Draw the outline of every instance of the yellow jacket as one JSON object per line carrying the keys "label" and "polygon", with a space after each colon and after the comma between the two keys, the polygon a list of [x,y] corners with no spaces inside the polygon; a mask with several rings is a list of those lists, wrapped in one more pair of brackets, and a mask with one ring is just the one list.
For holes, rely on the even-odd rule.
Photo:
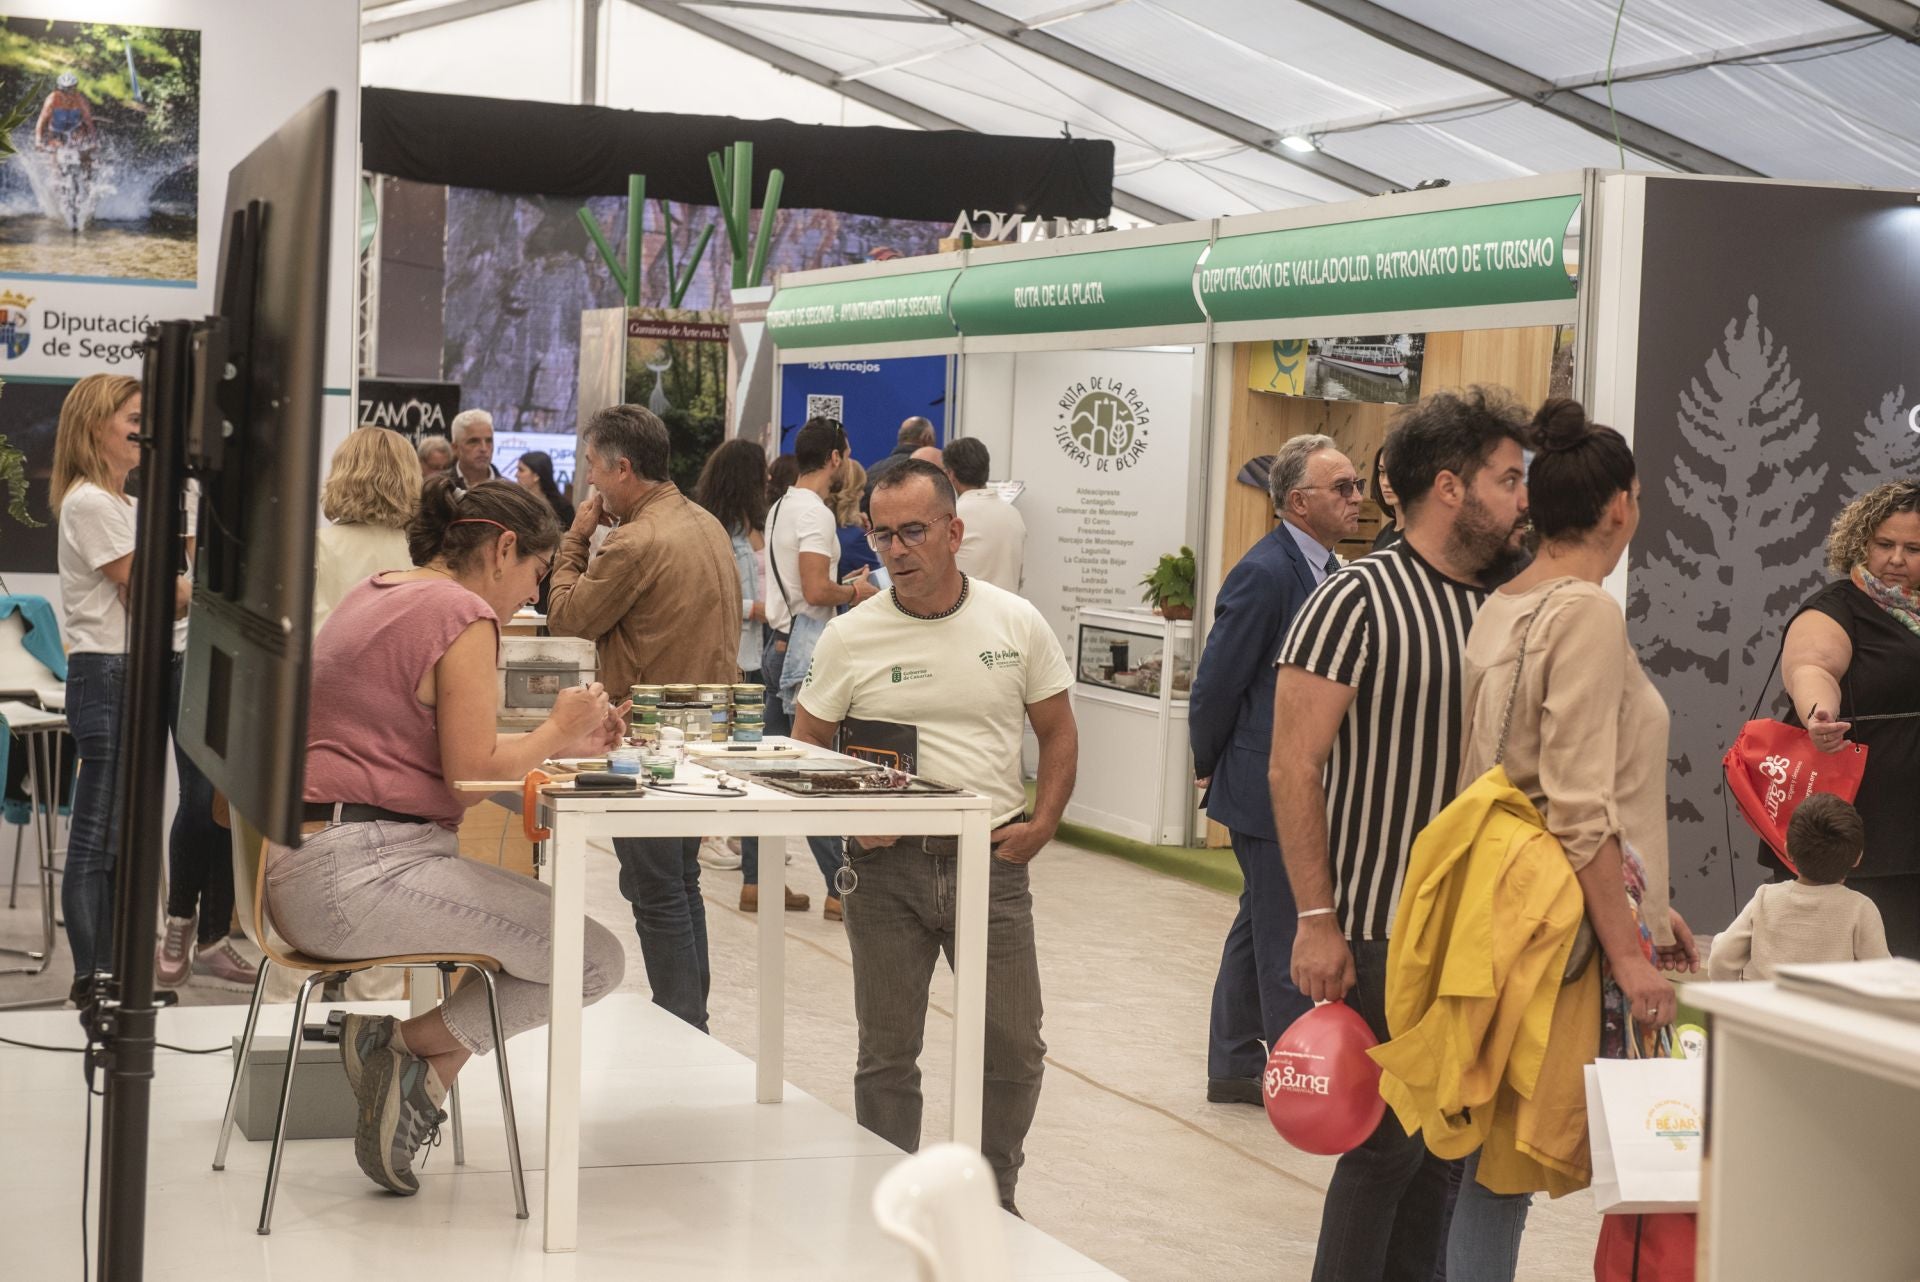
{"label": "yellow jacket", "polygon": [[1599,967],[1591,962],[1579,980],[1562,988],[1561,979],[1584,909],[1582,892],[1563,850],[1527,797],[1496,767],[1467,788],[1424,829],[1413,847],[1389,949],[1386,1012],[1391,1040],[1369,1052],[1382,1068],[1381,1093],[1409,1134],[1422,1131],[1432,1153],[1452,1160],[1480,1149],[1479,1182],[1497,1193],[1548,1190],[1555,1198],[1590,1181],[1582,1068],[1597,1055],[1600,1030]]}

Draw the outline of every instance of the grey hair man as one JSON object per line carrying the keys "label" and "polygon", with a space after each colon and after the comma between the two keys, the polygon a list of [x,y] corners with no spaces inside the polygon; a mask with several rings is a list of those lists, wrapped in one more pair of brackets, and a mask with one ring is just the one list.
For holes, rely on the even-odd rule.
{"label": "grey hair man", "polygon": [[1023,583],[1024,546],[1027,533],[1024,519],[1015,507],[985,488],[989,477],[990,455],[987,446],[975,437],[965,437],[952,441],[944,452],[943,465],[957,495],[957,512],[965,530],[957,558],[961,571],[1017,595]]}
{"label": "grey hair man", "polygon": [[[594,414],[582,435],[579,469],[594,490],[579,506],[554,560],[549,596],[549,630],[555,635],[588,637],[597,643],[600,680],[610,688],[624,690],[636,682],[718,684],[736,681],[742,598],[730,537],[715,518],[683,495],[669,477],[670,437],[659,417],[638,405],[618,405]],[[664,1009],[706,1032],[709,971],[704,908],[699,889],[698,838],[614,839],[621,890],[632,906],[653,1001]],[[615,524],[596,555],[590,555],[590,540],[600,523]]]}
{"label": "grey hair man", "polygon": [[1189,729],[1196,773],[1210,818],[1228,829],[1234,854],[1243,871],[1244,891],[1222,950],[1209,1023],[1207,1097],[1211,1102],[1261,1104],[1260,1078],[1268,1048],[1310,1004],[1291,980],[1290,967],[1297,917],[1279,846],[1268,788],[1276,658],[1287,630],[1319,585],[1339,567],[1332,547],[1357,532],[1360,499],[1354,467],[1327,435],[1294,436],[1283,445],[1269,471],[1269,490],[1278,524],[1234,565],[1222,584],[1190,696]]}
{"label": "grey hair man", "polygon": [[457,487],[463,490],[470,486],[501,475],[492,462],[494,439],[493,418],[489,411],[470,408],[457,414],[450,425],[449,430],[454,452],[453,476]]}
{"label": "grey hair man", "polygon": [[420,439],[416,447],[423,478],[445,470],[452,464],[454,452],[451,441],[444,435],[430,435]]}

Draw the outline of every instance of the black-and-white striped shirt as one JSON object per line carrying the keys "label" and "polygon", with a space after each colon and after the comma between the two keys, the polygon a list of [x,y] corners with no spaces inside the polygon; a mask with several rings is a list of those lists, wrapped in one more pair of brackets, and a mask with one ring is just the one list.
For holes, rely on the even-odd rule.
{"label": "black-and-white striped shirt", "polygon": [[1415,836],[1456,794],[1462,751],[1463,654],[1473,621],[1487,594],[1481,588],[1446,578],[1403,542],[1345,566],[1309,598],[1284,640],[1279,661],[1354,688],[1355,698],[1337,733],[1327,768],[1328,836],[1337,917],[1349,939],[1383,940],[1388,938]]}

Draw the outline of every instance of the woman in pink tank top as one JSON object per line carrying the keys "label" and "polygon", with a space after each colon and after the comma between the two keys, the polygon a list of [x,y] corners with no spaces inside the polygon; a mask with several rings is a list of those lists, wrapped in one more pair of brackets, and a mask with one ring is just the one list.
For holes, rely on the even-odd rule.
{"label": "woman in pink tank top", "polygon": [[[498,479],[460,491],[443,477],[429,481],[407,535],[415,569],[372,576],[341,599],[315,640],[306,783],[307,835],[299,849],[271,849],[266,892],[273,926],[288,942],[314,958],[346,960],[421,952],[472,952],[497,958],[502,1038],[546,1022],[551,958],[549,889],[529,877],[459,857],[456,831],[466,809],[485,795],[455,791],[454,780],[519,778],[551,757],[603,754],[622,734],[627,705],[613,706],[599,684],[562,691],[547,721],[529,734],[496,732],[498,620],[536,597],[561,535],[551,510],[540,498]],[[497,1049],[483,984],[468,984],[435,1011],[403,1022],[384,1016],[348,1015],[342,1055],[360,1106],[355,1152],[363,1171],[382,1187],[404,1195],[418,1191],[412,1157],[445,1117],[440,1104],[468,1057]],[[589,919],[583,992],[589,1003],[616,986],[625,957],[613,934]]]}

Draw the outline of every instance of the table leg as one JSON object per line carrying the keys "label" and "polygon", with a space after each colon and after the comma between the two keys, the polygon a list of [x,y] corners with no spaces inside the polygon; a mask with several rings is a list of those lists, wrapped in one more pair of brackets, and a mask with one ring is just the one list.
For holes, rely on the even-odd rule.
{"label": "table leg", "polygon": [[978,811],[964,812],[959,845],[955,940],[955,989],[952,1091],[952,1140],[978,1149],[980,1143],[983,1078],[990,852],[988,816]]}
{"label": "table leg", "polygon": [[793,838],[782,835],[760,838],[758,936],[758,1052],[756,1058],[756,1100],[760,1103],[780,1103],[783,1097],[784,1023],[784,933],[786,879],[786,853]]}
{"label": "table leg", "polygon": [[578,1246],[579,1129],[585,872],[586,843],[577,823],[556,812],[551,821],[553,832],[549,847],[548,879],[552,888],[552,964],[551,969],[547,1117],[544,1191],[544,1249],[549,1252],[573,1252]]}

